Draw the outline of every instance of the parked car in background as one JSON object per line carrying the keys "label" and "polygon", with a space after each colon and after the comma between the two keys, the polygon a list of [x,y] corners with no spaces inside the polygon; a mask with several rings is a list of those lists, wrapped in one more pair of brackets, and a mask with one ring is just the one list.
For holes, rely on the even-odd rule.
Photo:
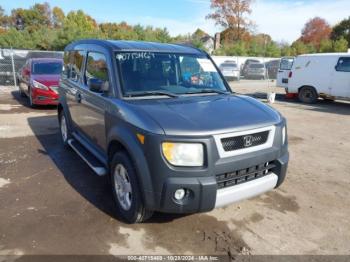
{"label": "parked car in background", "polygon": [[294,62],[295,57],[285,57],[281,58],[278,71],[277,76],[276,86],[279,87],[287,88],[289,79],[288,78],[292,67]]}
{"label": "parked car in background", "polygon": [[228,60],[224,62],[219,66],[220,70],[225,78],[230,81],[231,80],[235,80],[239,81],[240,79],[240,71],[236,62]]}
{"label": "parked car in background", "polygon": [[294,61],[288,76],[287,93],[293,94],[297,94],[300,101],[307,103],[315,103],[319,97],[330,100],[341,99],[350,100],[350,53],[330,53],[328,54],[309,54],[297,56]]}
{"label": "parked car in background", "polygon": [[242,66],[241,72],[241,76],[246,77],[247,73],[248,67],[251,63],[260,63],[260,61],[256,59],[247,59]]}
{"label": "parked car in background", "polygon": [[24,97],[27,96],[29,99],[30,106],[33,107],[37,105],[57,105],[58,101],[58,87],[59,81],[63,66],[63,59],[41,58],[34,58],[32,59],[28,59],[17,75],[17,80],[20,94]]}
{"label": "parked car in background", "polygon": [[154,211],[173,213],[189,213],[204,212],[264,193],[280,186],[285,177],[289,158],[288,149],[286,119],[274,109],[252,98],[234,94],[208,54],[200,49],[180,45],[131,41],[83,40],[72,43],[65,48],[64,61],[64,71],[60,82],[59,93],[58,118],[63,146],[70,146],[94,171],[97,175],[109,175],[117,213],[128,223],[142,222],[150,217]]}
{"label": "parked car in background", "polygon": [[266,77],[266,69],[264,64],[260,63],[250,63],[247,68],[247,69],[246,73],[245,78],[250,79],[265,79]]}
{"label": "parked car in background", "polygon": [[272,60],[265,63],[265,67],[267,71],[267,75],[266,76],[270,79],[277,79],[277,75],[279,68],[280,63],[280,59],[274,59],[276,60]]}

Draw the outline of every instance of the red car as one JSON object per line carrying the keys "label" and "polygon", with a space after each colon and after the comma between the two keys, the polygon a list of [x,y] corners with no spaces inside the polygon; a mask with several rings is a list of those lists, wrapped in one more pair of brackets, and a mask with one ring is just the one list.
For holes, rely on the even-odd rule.
{"label": "red car", "polygon": [[43,58],[34,58],[32,59],[28,59],[18,74],[17,79],[21,96],[27,96],[31,107],[35,107],[37,105],[57,105],[59,96],[58,95],[58,88],[59,80],[61,75],[63,64],[63,59]]}

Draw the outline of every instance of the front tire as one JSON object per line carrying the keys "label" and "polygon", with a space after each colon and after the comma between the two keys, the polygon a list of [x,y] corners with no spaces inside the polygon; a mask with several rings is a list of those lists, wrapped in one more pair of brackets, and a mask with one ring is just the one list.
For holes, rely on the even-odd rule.
{"label": "front tire", "polygon": [[318,96],[318,95],[314,87],[310,86],[304,86],[299,90],[298,97],[301,102],[306,103],[312,104],[317,102]]}
{"label": "front tire", "polygon": [[126,152],[122,151],[115,153],[111,162],[111,181],[113,193],[117,209],[117,211],[125,222],[132,224],[136,223],[140,223],[146,220],[152,216],[153,212],[146,210],[143,203],[140,190],[136,172],[130,158]]}
{"label": "front tire", "polygon": [[36,106],[33,101],[32,92],[32,88],[29,88],[29,93],[28,91],[29,97],[29,105],[31,108],[35,108]]}

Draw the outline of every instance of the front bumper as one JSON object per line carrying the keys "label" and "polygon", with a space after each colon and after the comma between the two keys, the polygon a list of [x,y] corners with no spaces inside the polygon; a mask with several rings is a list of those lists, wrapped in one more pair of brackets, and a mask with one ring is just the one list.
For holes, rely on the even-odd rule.
{"label": "front bumper", "polygon": [[[239,201],[257,196],[273,189],[281,185],[285,179],[289,156],[288,152],[279,159],[275,160],[276,167],[263,177],[255,179],[251,181],[228,187],[220,189],[218,187],[217,181],[215,176],[207,177],[172,178],[167,179],[164,185],[163,191],[160,197],[161,202],[159,208],[156,209],[159,211],[169,213],[186,213],[205,212],[234,203]],[[180,201],[174,199],[174,194],[176,190],[181,188],[185,188],[189,192],[185,198]]]}
{"label": "front bumper", "polygon": [[[157,136],[146,138],[145,150],[145,154],[152,180],[153,192],[146,192],[145,197],[154,199],[154,203],[145,206],[152,210],[169,213],[189,213],[204,212],[248,198],[258,195],[277,187],[281,185],[285,178],[289,159],[288,144],[281,145],[281,126],[276,126],[276,130],[274,140],[272,146],[258,151],[226,157],[220,157],[213,137],[195,138],[189,138],[187,142],[201,141],[205,146],[207,155],[205,166],[189,168],[181,167],[175,167],[168,164],[162,155],[159,146],[164,139]],[[273,167],[261,176],[256,175],[252,180],[249,175],[245,181],[229,186],[222,188],[218,177],[221,175],[243,170],[247,170],[262,163],[273,163]],[[175,191],[179,189],[186,189],[187,194],[185,198],[177,201],[174,197]],[[168,140],[176,141],[176,138],[165,138]]]}
{"label": "front bumper", "polygon": [[36,88],[33,88],[32,91],[32,99],[34,104],[37,105],[57,105],[58,103],[59,95],[55,92],[51,90],[44,90]]}
{"label": "front bumper", "polygon": [[271,173],[263,177],[249,182],[248,182],[230,187],[217,190],[216,200],[215,207],[216,208],[224,206],[246,199],[262,194],[273,189],[277,185],[278,177],[275,173]]}

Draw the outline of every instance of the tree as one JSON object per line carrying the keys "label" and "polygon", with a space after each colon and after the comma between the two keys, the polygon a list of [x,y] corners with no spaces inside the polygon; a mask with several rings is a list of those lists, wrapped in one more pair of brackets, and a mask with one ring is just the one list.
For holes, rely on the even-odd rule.
{"label": "tree", "polygon": [[237,41],[242,40],[242,36],[247,32],[249,32],[253,25],[252,21],[247,18],[246,15],[251,13],[251,6],[252,0],[211,0],[211,5],[212,13],[206,16],[207,19],[213,19],[216,24],[230,30],[233,34],[233,41]]}
{"label": "tree", "polygon": [[332,29],[325,19],[319,17],[315,17],[315,18],[309,20],[305,25],[302,31],[302,36],[301,34],[300,41],[301,41],[305,44],[311,44],[318,49],[319,49],[322,40],[326,40],[329,39],[332,31]]}
{"label": "tree", "polygon": [[44,26],[50,27],[51,25],[51,10],[50,5],[46,2],[42,3],[44,4],[38,4],[40,3],[35,4],[31,9],[37,14],[40,20],[37,22],[41,22],[41,25]]}
{"label": "tree", "polygon": [[349,42],[343,37],[342,37],[339,39],[334,41],[333,47],[333,51],[336,52],[347,52],[349,44]]}
{"label": "tree", "polygon": [[333,52],[333,44],[332,40],[328,39],[323,39],[320,43],[319,52],[324,53]]}
{"label": "tree", "polygon": [[31,32],[33,32],[43,26],[48,27],[52,26],[51,25],[51,11],[50,7],[48,3],[45,3],[41,4],[36,4],[28,9],[19,8],[15,9],[12,10],[11,14],[12,20],[12,24],[18,29],[27,29]]}
{"label": "tree", "polygon": [[288,56],[293,56],[293,50],[291,46],[288,42],[282,41],[275,44],[278,46],[278,47],[281,53],[282,58],[283,57]]}
{"label": "tree", "polygon": [[310,53],[315,53],[316,51],[314,46],[310,44],[306,44],[303,42],[299,40],[296,40],[291,46],[292,50],[292,54],[295,55],[305,54]]}
{"label": "tree", "polygon": [[349,18],[342,20],[340,23],[333,27],[333,30],[331,36],[332,40],[337,41],[335,40],[345,39],[348,43],[348,47],[350,47],[349,45],[350,43],[350,16]]}
{"label": "tree", "polygon": [[195,39],[200,39],[206,36],[208,36],[208,34],[204,31],[198,28],[192,35],[192,38]]}
{"label": "tree", "polygon": [[97,25],[96,21],[90,16],[86,14],[81,10],[73,11],[69,12],[65,18],[63,23],[63,27],[59,30],[57,36],[53,42],[53,49],[59,50],[63,50],[66,45],[76,40],[87,38],[102,38],[102,36]]}
{"label": "tree", "polygon": [[55,28],[60,28],[64,25],[63,24],[65,18],[65,15],[62,9],[58,7],[54,7],[52,10],[52,23]]}

